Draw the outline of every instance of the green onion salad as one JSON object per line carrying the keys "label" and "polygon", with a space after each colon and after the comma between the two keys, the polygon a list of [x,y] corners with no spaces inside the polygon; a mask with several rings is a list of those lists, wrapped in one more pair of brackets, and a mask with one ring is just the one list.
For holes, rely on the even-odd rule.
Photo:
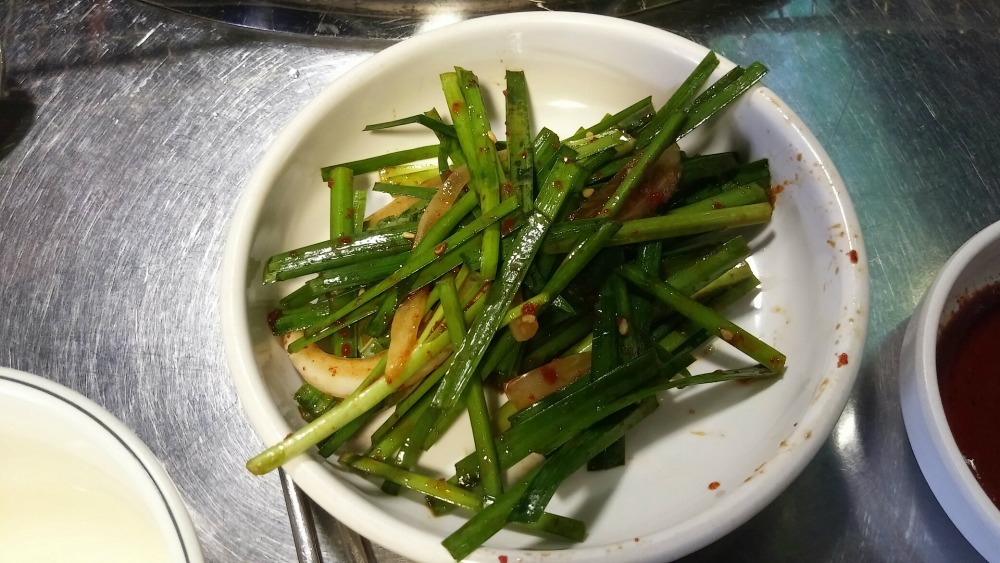
{"label": "green onion salad", "polygon": [[[442,543],[456,560],[464,558],[505,525],[578,543],[586,537],[586,522],[546,511],[562,480],[578,470],[604,470],[625,464],[628,432],[658,407],[657,395],[669,389],[725,381],[777,377],[784,371],[785,355],[724,317],[725,310],[756,290],[758,282],[746,261],[751,252],[738,227],[768,223],[773,209],[767,160],[745,162],[738,153],[686,154],[677,141],[725,109],[767,72],[758,62],[708,82],[719,62],[711,52],[660,108],[648,96],[563,136],[530,120],[529,77],[519,71],[506,71],[504,139],[493,132],[478,79],[470,69],[457,68],[441,75],[443,114],[434,109],[411,117],[368,125],[367,131],[425,126],[439,142],[325,167],[320,172],[330,188],[330,238],[273,256],[264,266],[263,283],[299,278],[303,284],[276,304],[266,320],[285,345],[304,382],[295,397],[306,425],[247,462],[249,471],[261,475],[310,450],[376,482],[390,495],[407,488],[424,497],[437,515],[457,509],[470,517]],[[452,475],[421,474],[417,461],[463,413],[471,428],[476,452],[456,461]],[[689,372],[699,349],[715,338],[746,354],[747,367],[700,374]],[[363,218],[369,188],[393,198],[383,209]],[[540,461],[516,480],[505,471],[531,454]],[[369,444],[368,450],[348,451],[348,442]],[[377,179],[362,186],[363,175],[373,173]]]}

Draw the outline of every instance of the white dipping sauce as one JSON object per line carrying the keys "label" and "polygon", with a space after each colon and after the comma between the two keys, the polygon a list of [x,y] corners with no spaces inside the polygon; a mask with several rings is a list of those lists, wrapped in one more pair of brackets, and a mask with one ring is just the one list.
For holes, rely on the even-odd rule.
{"label": "white dipping sauce", "polygon": [[106,428],[73,405],[27,387],[15,397],[0,396],[0,563],[65,563],[86,562],[101,563],[134,562],[153,563],[184,559],[170,516],[155,486],[136,457]]}

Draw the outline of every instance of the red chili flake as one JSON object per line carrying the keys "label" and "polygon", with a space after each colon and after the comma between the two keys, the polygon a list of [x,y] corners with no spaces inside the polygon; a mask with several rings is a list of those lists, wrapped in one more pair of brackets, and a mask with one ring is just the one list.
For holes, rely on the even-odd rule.
{"label": "red chili flake", "polygon": [[338,244],[342,245],[346,245],[352,242],[352,238],[349,236],[343,236],[338,239]]}
{"label": "red chili flake", "polygon": [[272,332],[275,330],[276,323],[278,319],[282,316],[282,312],[280,309],[276,309],[269,312],[266,317],[268,325],[271,328]]}
{"label": "red chili flake", "polygon": [[519,155],[519,158],[523,160],[526,160],[528,156],[527,152],[526,151],[522,151]]}
{"label": "red chili flake", "polygon": [[563,190],[563,182],[560,180],[556,180],[554,186],[556,190],[561,191]]}
{"label": "red chili flake", "polygon": [[803,160],[801,159],[803,158],[801,153],[798,153],[796,156],[796,160],[799,161]]}
{"label": "red chili flake", "polygon": [[297,250],[292,250],[288,252],[288,255],[291,257],[296,257],[298,254]]}
{"label": "red chili flake", "polygon": [[347,338],[351,337],[350,330],[346,328],[339,331],[340,338]]}
{"label": "red chili flake", "polygon": [[461,102],[457,102],[457,101],[452,103],[451,108],[452,113],[458,113],[463,110]]}
{"label": "red chili flake", "polygon": [[848,355],[845,353],[841,353],[838,357],[837,367],[842,367],[848,364]]}
{"label": "red chili flake", "polygon": [[783,185],[775,185],[770,189],[769,196],[769,200],[772,206],[776,205],[776,200],[779,194],[783,192],[786,186]]}
{"label": "red chili flake", "polygon": [[512,195],[513,191],[513,187],[511,183],[509,182],[504,182],[503,186],[502,187],[503,194],[508,197]]}
{"label": "red chili flake", "polygon": [[447,249],[447,244],[446,242],[442,242],[434,248],[434,253],[439,256],[443,254]]}
{"label": "red chili flake", "polygon": [[558,382],[558,375],[556,371],[551,367],[546,365],[539,368],[543,379],[547,384],[553,385]]}
{"label": "red chili flake", "polygon": [[516,225],[516,221],[512,218],[505,218],[501,223],[501,234],[505,235],[509,234],[514,228]]}
{"label": "red chili flake", "polygon": [[351,355],[352,351],[350,344],[346,343],[344,343],[341,347],[341,356],[345,357],[349,357]]}
{"label": "red chili flake", "polygon": [[716,481],[712,481],[708,486],[708,490],[716,490],[720,485],[720,483]]}
{"label": "red chili flake", "polygon": [[554,150],[558,150],[560,147],[560,143],[556,142],[554,142],[551,146],[552,149]]}
{"label": "red chili flake", "polygon": [[334,186],[334,182],[335,181],[331,180],[327,182],[327,184],[328,188],[332,189]]}
{"label": "red chili flake", "polygon": [[[498,562],[501,563],[508,563],[508,557],[505,555],[499,555],[498,558]],[[505,93],[506,95],[506,90]]]}
{"label": "red chili flake", "polygon": [[537,305],[533,303],[529,302],[524,302],[521,307],[521,312],[522,316],[528,315],[532,315],[536,314],[537,310]]}
{"label": "red chili flake", "polygon": [[635,537],[634,539],[634,543],[635,541],[636,543],[640,542],[640,538],[639,537]]}
{"label": "red chili flake", "polygon": [[856,250],[850,250],[848,253],[849,258],[851,262],[855,264],[858,263],[859,257],[858,259],[858,254]]}
{"label": "red chili flake", "polygon": [[504,89],[502,92],[502,93],[505,98],[508,94],[508,90]]}
{"label": "red chili flake", "polygon": [[712,205],[713,209],[717,210],[725,208],[725,206],[722,202],[714,201]]}

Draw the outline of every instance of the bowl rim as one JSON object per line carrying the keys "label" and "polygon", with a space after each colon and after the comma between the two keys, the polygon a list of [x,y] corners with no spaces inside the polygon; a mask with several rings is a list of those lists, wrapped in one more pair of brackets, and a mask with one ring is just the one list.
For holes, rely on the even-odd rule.
{"label": "bowl rim", "polygon": [[[224,342],[229,368],[246,415],[258,436],[269,442],[288,433],[288,423],[269,400],[262,378],[244,376],[253,368],[253,352],[245,332],[232,329],[246,323],[244,275],[247,265],[253,224],[260,213],[267,191],[276,179],[280,165],[290,157],[297,139],[348,90],[347,84],[376,72],[391,59],[404,58],[412,47],[435,43],[446,34],[466,33],[497,28],[511,28],[521,24],[576,25],[629,34],[636,41],[670,44],[671,48],[700,60],[710,49],[673,33],[640,23],[604,16],[567,12],[524,12],[476,18],[430,31],[384,49],[338,78],[304,107],[272,143],[257,166],[233,216],[220,279],[221,312]],[[627,547],[628,558],[653,561],[679,557],[713,542],[753,517],[785,489],[813,458],[841,416],[858,373],[868,324],[869,280],[867,266],[842,275],[843,288],[838,298],[859,310],[853,332],[840,343],[852,360],[813,405],[822,406],[804,411],[798,427],[809,427],[818,439],[804,440],[791,456],[776,455],[768,460],[769,471],[762,473],[752,495],[745,487],[730,494],[747,496],[741,510],[720,515],[703,534],[664,545],[664,539],[670,530],[645,535],[641,544],[631,540],[610,544],[573,548],[562,551],[505,549],[482,547],[472,556],[495,561],[498,555],[527,558],[604,560],[611,549]],[[760,85],[745,95],[764,96],[794,131],[794,133],[823,166],[836,209],[860,265],[868,264],[860,226],[844,182],[824,149],[802,121],[782,100],[767,88]],[[284,465],[291,478],[324,509],[332,513],[338,497],[357,495],[355,489],[332,477],[328,464],[310,456],[300,456]],[[382,511],[363,501],[345,523],[376,542],[397,550],[402,532],[395,529],[389,538],[378,522]],[[406,529],[407,534],[430,535],[421,530]],[[720,55],[720,67],[734,64]],[[410,551],[407,555],[420,559],[421,554]]]}
{"label": "bowl rim", "polygon": [[145,443],[123,422],[105,408],[78,392],[49,379],[17,369],[0,366],[0,386],[15,389],[15,393],[30,393],[51,407],[49,415],[65,419],[65,412],[70,411],[83,416],[86,421],[77,427],[77,433],[91,437],[105,434],[113,440],[115,450],[121,451],[137,465],[119,465],[115,468],[132,483],[152,491],[143,493],[158,500],[154,503],[163,508],[170,523],[170,527],[164,526],[159,530],[166,542],[176,547],[182,557],[178,562],[189,563],[202,563],[204,558],[200,542],[189,511],[181,496],[180,492],[161,462]]}
{"label": "bowl rim", "polygon": [[[945,263],[927,290],[917,311],[911,319],[902,349],[901,406],[908,437],[919,466],[938,502],[970,543],[986,557],[995,556],[1000,546],[1000,511],[987,496],[966,463],[951,432],[944,410],[938,383],[937,360],[937,342],[943,314],[950,302],[948,298],[971,262],[993,245],[1000,245],[1000,220],[981,230],[962,245]],[[947,479],[939,478],[942,471]]]}

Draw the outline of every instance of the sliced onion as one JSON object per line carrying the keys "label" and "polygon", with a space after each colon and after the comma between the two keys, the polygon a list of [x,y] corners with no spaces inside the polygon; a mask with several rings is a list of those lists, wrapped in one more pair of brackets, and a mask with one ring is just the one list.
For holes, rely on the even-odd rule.
{"label": "sliced onion", "polygon": [[391,383],[401,375],[416,345],[421,322],[424,316],[430,292],[428,286],[408,295],[398,307],[393,317],[390,332],[390,339],[388,351],[387,365],[384,377],[386,381]]}
{"label": "sliced onion", "polygon": [[507,382],[505,386],[505,392],[509,401],[520,410],[536,402],[571,383],[590,370],[591,364],[591,352],[587,351],[564,358],[558,358],[544,365],[527,372]]}
{"label": "sliced onion", "polygon": [[419,242],[427,232],[454,203],[470,180],[470,174],[466,165],[457,168],[451,172],[429,202],[419,222],[415,242]]}
{"label": "sliced onion", "polygon": [[573,220],[597,217],[603,207],[617,190],[630,169],[636,164],[638,158],[631,158],[613,178],[602,185],[592,194],[575,210],[567,216],[567,220]]}
{"label": "sliced onion", "polygon": [[394,217],[403,213],[421,200],[417,198],[405,196],[397,196],[385,206],[374,212],[365,219],[366,224],[370,225],[389,217]]}
{"label": "sliced onion", "polygon": [[[316,344],[312,344],[297,352],[289,354],[294,366],[306,382],[327,394],[342,398],[347,396],[358,388],[380,361],[385,352],[366,358],[346,358],[326,353]],[[304,335],[300,330],[283,335],[283,343],[286,349],[289,343]]]}
{"label": "sliced onion", "polygon": [[[680,154],[679,146],[675,143],[669,147],[648,168],[639,185],[635,187],[617,214],[616,219],[624,221],[650,216],[662,205],[666,203],[675,192],[681,175]],[[575,210],[568,216],[569,220],[598,217],[600,211],[618,188],[630,169],[637,163],[634,157],[610,180],[600,187]]]}
{"label": "sliced onion", "polygon": [[652,163],[639,184],[631,193],[616,216],[618,220],[625,221],[647,217],[655,213],[657,209],[668,201],[676,191],[681,174],[680,151],[678,144],[673,144],[664,151],[656,161]]}

